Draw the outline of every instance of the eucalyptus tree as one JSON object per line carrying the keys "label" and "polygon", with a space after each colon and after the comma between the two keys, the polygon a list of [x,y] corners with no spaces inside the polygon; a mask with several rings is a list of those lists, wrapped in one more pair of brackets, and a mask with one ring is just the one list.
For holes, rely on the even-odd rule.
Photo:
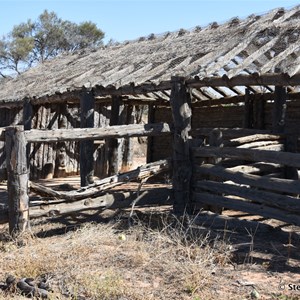
{"label": "eucalyptus tree", "polygon": [[36,21],[29,20],[13,27],[12,31],[6,36],[0,39],[0,74],[4,75],[2,70],[12,70],[19,73],[37,63],[42,63],[64,52],[73,52],[80,49],[100,46],[103,42],[104,32],[97,27],[95,23],[88,21],[77,24],[73,22],[59,18],[55,12],[49,12],[45,10]]}

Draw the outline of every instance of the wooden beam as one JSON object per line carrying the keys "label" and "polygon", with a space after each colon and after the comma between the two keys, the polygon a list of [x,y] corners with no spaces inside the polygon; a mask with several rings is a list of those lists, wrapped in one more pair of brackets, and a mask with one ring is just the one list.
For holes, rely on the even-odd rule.
{"label": "wooden beam", "polygon": [[238,211],[246,212],[251,214],[258,215],[262,216],[266,218],[270,218],[278,220],[285,222],[289,224],[293,224],[299,226],[300,226],[300,216],[295,214],[289,213],[280,209],[275,208],[253,203],[251,203],[244,201],[216,195],[208,193],[204,193],[194,193],[193,197],[195,202],[200,201],[200,203],[204,202],[210,204],[221,206],[230,209]]}
{"label": "wooden beam", "polygon": [[189,137],[189,132],[191,128],[191,119],[192,115],[190,95],[185,85],[184,78],[180,77],[172,77],[172,85],[170,102],[171,106],[174,125],[173,154],[173,176],[172,181],[173,185],[174,211],[176,214],[183,215],[186,211],[190,213],[190,183],[192,168],[190,156]]}
{"label": "wooden beam", "polygon": [[250,98],[250,93],[249,89],[246,89],[245,99],[244,112],[244,128],[253,128],[253,101],[251,97]]}
{"label": "wooden beam", "polygon": [[300,194],[300,188],[299,181],[295,180],[275,178],[269,178],[262,176],[246,174],[237,172],[233,172],[222,167],[218,166],[210,165],[207,164],[195,167],[195,171],[201,175],[212,175],[222,179],[223,180],[229,180],[239,184],[244,184],[268,190],[273,191],[291,194]]}
{"label": "wooden beam", "polygon": [[48,142],[68,141],[93,140],[100,140],[110,138],[134,137],[145,136],[169,135],[171,132],[170,126],[166,123],[157,123],[153,124],[136,124],[113,126],[102,128],[79,128],[67,129],[45,130],[31,130],[24,133],[28,142],[41,142],[39,143]]}
{"label": "wooden beam", "polygon": [[195,148],[194,147],[193,152],[196,157],[213,157],[232,158],[236,158],[251,161],[260,161],[273,163],[300,168],[300,154],[296,153],[280,152],[276,151],[262,150],[247,149],[239,148],[232,148],[226,147],[222,148],[206,146],[207,147]]}
{"label": "wooden beam", "polygon": [[197,181],[194,186],[197,190],[199,188],[202,190],[209,191],[214,193],[232,195],[240,197],[262,204],[274,207],[292,212],[300,211],[300,201],[296,198],[267,191],[263,191],[237,185],[223,183],[211,181]]}
{"label": "wooden beam", "polygon": [[29,228],[29,208],[28,185],[29,174],[27,165],[26,148],[26,141],[24,133],[24,126],[17,126],[15,127],[8,127],[5,134],[6,142],[5,144],[6,148],[6,161],[8,176],[7,187],[8,191],[9,213],[9,232],[13,235],[19,234]]}
{"label": "wooden beam", "polygon": [[[148,137],[147,140],[147,163],[150,163],[153,159],[153,150],[154,144],[153,137]],[[153,105],[153,104],[149,104],[151,105],[148,105],[148,122],[150,123],[154,123],[155,121],[155,114],[156,106]]]}
{"label": "wooden beam", "polygon": [[[93,155],[94,151],[94,147],[93,140],[84,140],[80,142],[80,170],[81,186],[86,186],[93,183],[94,167],[94,159]],[[81,128],[94,128],[94,108],[95,102],[93,93],[90,91],[82,91],[80,99],[80,110],[81,108],[80,117],[81,120],[80,125]]]}

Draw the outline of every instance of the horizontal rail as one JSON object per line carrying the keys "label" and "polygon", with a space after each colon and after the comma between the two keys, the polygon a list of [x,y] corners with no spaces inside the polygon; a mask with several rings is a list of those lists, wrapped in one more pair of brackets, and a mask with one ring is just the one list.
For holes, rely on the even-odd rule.
{"label": "horizontal rail", "polygon": [[193,152],[196,157],[211,157],[232,158],[236,158],[244,160],[253,161],[257,161],[257,162],[261,161],[273,163],[286,165],[287,166],[296,167],[300,168],[300,154],[296,153],[284,152],[265,150],[246,149],[240,148],[217,147],[205,146],[207,147],[193,148]]}
{"label": "horizontal rail", "polygon": [[300,194],[300,187],[299,180],[284,179],[276,178],[269,178],[262,176],[255,175],[245,174],[241,172],[234,172],[219,166],[215,166],[210,164],[202,164],[204,165],[194,167],[197,174],[204,175],[210,175],[215,176],[223,180],[229,180],[239,184],[244,184],[272,191],[294,194]]}
{"label": "horizontal rail", "polygon": [[267,206],[245,201],[217,195],[203,192],[198,193],[194,193],[193,197],[193,201],[195,201],[196,207],[198,202],[199,202],[200,207],[202,203],[206,203],[212,205],[223,207],[234,210],[262,216],[266,218],[270,218],[283,221],[284,222],[295,225],[300,226],[300,216],[295,214],[289,213],[280,209],[271,207],[267,207]]}
{"label": "horizontal rail", "polygon": [[148,124],[144,125],[140,124],[133,124],[127,125],[113,126],[102,128],[79,128],[65,129],[43,130],[35,130],[25,131],[26,140],[29,142],[48,142],[69,141],[94,140],[98,140],[110,138],[135,137],[144,136],[148,136],[167,135],[171,133],[170,125],[166,123],[156,123],[154,124]]}

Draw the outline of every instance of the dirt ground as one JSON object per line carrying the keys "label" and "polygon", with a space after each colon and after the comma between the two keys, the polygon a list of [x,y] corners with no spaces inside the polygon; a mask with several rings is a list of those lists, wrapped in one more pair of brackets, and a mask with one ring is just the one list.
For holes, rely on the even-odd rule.
{"label": "dirt ground", "polygon": [[[207,236],[213,241],[221,241],[227,245],[226,251],[230,253],[230,259],[226,258],[226,264],[217,264],[212,273],[217,283],[221,281],[225,284],[211,286],[211,298],[228,299],[229,295],[233,299],[300,299],[300,228],[274,220],[267,220],[257,216],[226,210],[221,217],[208,212],[202,212],[185,221],[185,226],[196,229],[198,233]],[[32,221],[32,229],[35,236],[39,239],[55,242],[55,239],[69,238],[68,233],[76,230],[87,223],[106,224],[110,223],[123,224],[118,230],[127,234],[128,228],[128,218],[131,211],[127,210],[108,210],[101,212],[83,213],[77,216],[57,218],[41,218]],[[170,206],[142,208],[136,208],[130,226],[140,223],[153,229],[163,230],[168,226],[168,220],[171,210]],[[79,177],[71,177],[63,179],[41,180],[43,184],[58,189],[69,187],[75,189],[79,187]],[[7,199],[5,182],[0,187],[0,205],[4,205]],[[187,299],[198,300],[202,299],[197,293],[193,293],[189,297],[185,298],[181,295],[172,299]],[[0,225],[0,230],[2,238],[7,230],[7,225]],[[137,189],[137,184],[130,184],[125,189]],[[137,281],[137,288],[143,288],[144,282]],[[82,298],[86,300],[95,298]],[[5,279],[0,278],[0,282]],[[123,300],[130,298],[120,298]]]}

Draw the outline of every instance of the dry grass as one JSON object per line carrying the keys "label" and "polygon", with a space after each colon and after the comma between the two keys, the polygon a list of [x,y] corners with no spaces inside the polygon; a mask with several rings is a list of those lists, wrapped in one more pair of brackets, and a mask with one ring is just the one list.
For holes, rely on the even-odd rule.
{"label": "dry grass", "polygon": [[[171,224],[166,224],[159,230],[155,230],[138,225],[125,230],[118,229],[116,225],[91,224],[83,226],[75,231],[59,236],[45,238],[23,237],[20,247],[20,240],[0,242],[0,280],[4,281],[7,275],[11,274],[17,277],[36,277],[46,275],[52,284],[53,292],[50,299],[64,299],[72,294],[73,299],[123,299],[190,299],[194,300],[207,299],[241,299],[241,295],[236,295],[227,288],[229,278],[225,276],[217,277],[216,271],[226,266],[229,261],[231,253],[230,246],[223,241],[215,238],[211,240],[208,234],[203,234],[185,227],[178,221]],[[24,299],[19,295],[5,295],[0,293],[0,299]]]}

